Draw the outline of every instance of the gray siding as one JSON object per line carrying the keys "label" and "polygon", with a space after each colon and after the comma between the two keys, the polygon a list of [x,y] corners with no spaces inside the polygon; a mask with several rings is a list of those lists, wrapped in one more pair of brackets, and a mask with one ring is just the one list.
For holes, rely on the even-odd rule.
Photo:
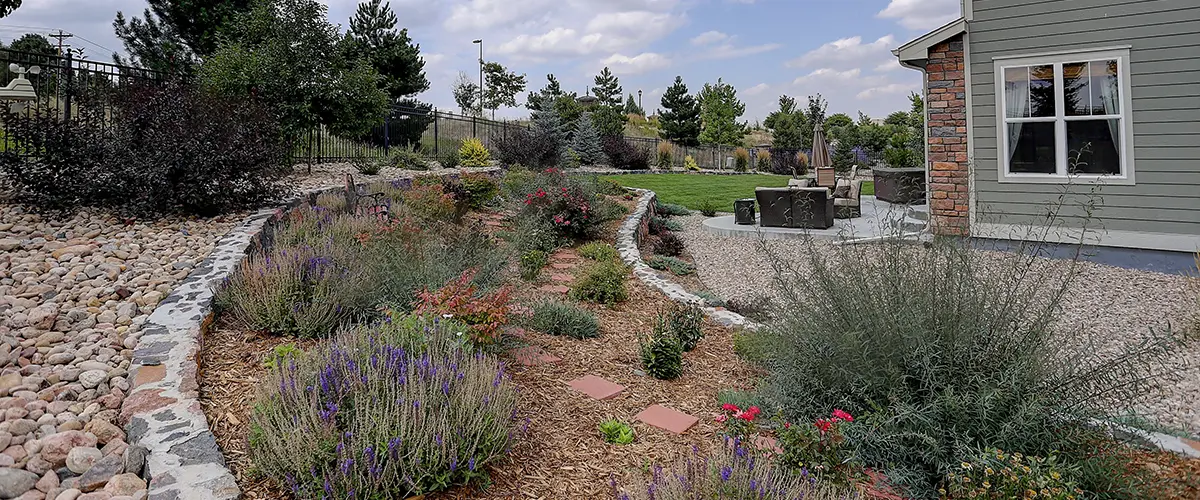
{"label": "gray siding", "polygon": [[973,0],[973,18],[968,27],[968,50],[973,132],[972,154],[979,222],[1026,223],[1045,213],[1065,191],[1067,204],[1060,212],[1070,218],[1086,212],[1080,205],[1093,191],[1092,185],[997,183],[998,171],[994,58],[1078,49],[1087,50],[1130,45],[1130,59],[1135,186],[1103,185],[1095,195],[1096,209],[1092,214],[1106,230],[1200,235],[1200,0]]}

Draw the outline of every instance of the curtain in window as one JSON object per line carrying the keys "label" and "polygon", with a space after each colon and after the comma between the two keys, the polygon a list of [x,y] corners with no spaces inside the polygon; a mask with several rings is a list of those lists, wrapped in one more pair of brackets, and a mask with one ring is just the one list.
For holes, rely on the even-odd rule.
{"label": "curtain in window", "polygon": [[[1107,70],[1104,75],[1102,83],[1098,86],[1100,90],[1100,100],[1103,106],[1105,115],[1120,115],[1119,82],[1116,61],[1109,61],[1105,63],[1093,62],[1092,65],[1105,64]],[[1120,121],[1113,119],[1107,121],[1113,144],[1119,147],[1120,143]]]}
{"label": "curtain in window", "polygon": [[[1021,118],[1028,117],[1031,106],[1030,98],[1030,85],[1027,68],[1009,68],[1005,73],[1005,92],[1006,118]],[[1018,123],[1008,123],[1008,158],[1010,162],[1014,157],[1021,134],[1022,124]]]}

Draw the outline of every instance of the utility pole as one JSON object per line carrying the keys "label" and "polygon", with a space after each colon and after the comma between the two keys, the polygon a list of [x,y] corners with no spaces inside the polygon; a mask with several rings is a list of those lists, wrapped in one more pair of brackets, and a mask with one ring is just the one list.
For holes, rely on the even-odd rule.
{"label": "utility pole", "polygon": [[60,56],[63,55],[64,43],[65,39],[73,37],[74,35],[67,33],[60,29],[57,33],[52,33],[47,36],[58,39],[58,52]]}

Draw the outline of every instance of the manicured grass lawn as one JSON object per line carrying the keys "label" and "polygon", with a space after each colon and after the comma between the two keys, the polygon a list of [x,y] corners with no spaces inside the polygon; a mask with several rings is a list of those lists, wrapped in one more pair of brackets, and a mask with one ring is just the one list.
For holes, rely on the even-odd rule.
{"label": "manicured grass lawn", "polygon": [[[734,200],[745,198],[753,198],[755,187],[785,187],[790,177],[773,175],[735,175],[731,176],[682,174],[648,174],[646,175],[616,175],[602,177],[618,183],[623,186],[654,190],[663,203],[677,203],[697,211],[705,200],[712,201],[722,212],[732,212]],[[874,195],[873,182],[865,182],[862,195]]]}

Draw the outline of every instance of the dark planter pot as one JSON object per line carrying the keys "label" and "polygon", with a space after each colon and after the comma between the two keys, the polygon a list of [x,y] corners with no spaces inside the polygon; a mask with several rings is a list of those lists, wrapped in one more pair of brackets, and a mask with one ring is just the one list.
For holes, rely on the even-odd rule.
{"label": "dark planter pot", "polygon": [[874,174],[875,194],[877,199],[896,204],[924,204],[926,200],[926,184],[925,170],[921,168],[899,168],[877,167],[872,169]]}

